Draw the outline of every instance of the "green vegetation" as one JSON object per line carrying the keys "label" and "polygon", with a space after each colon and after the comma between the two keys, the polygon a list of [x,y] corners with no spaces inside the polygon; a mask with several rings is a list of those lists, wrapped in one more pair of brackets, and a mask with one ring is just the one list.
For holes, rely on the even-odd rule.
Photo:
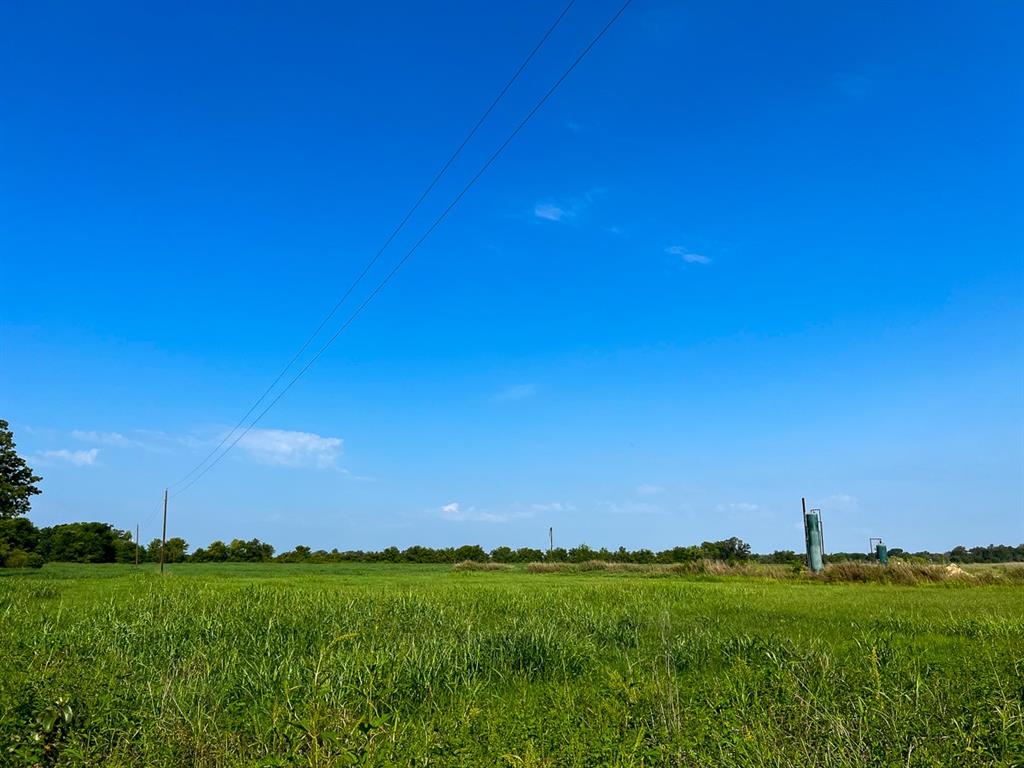
{"label": "green vegetation", "polygon": [[17,453],[13,435],[6,420],[0,419],[0,520],[13,518],[26,514],[31,508],[31,496],[41,493],[37,485],[43,479],[34,473],[23,458]]}
{"label": "green vegetation", "polygon": [[437,765],[442,766],[1011,766],[1024,764],[1024,591],[1018,586],[839,584],[706,575],[662,577],[627,569],[563,570],[550,574],[515,569],[455,571],[449,565],[172,565],[163,579],[151,567],[50,565],[35,571],[5,571],[0,582],[0,765],[233,766]]}

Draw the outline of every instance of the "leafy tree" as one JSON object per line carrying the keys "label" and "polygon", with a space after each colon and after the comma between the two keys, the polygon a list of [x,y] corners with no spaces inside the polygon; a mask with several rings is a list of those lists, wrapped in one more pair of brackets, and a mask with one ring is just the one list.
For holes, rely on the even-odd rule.
{"label": "leafy tree", "polygon": [[555,547],[547,552],[544,559],[550,562],[564,562],[568,560],[568,553],[565,548]]}
{"label": "leafy tree", "polygon": [[39,554],[18,549],[10,552],[6,557],[2,558],[3,566],[9,568],[40,568],[44,563],[43,559]]}
{"label": "leafy tree", "polygon": [[7,421],[0,419],[0,519],[9,519],[26,514],[31,506],[30,497],[41,492],[35,485],[43,479],[36,475],[22,457],[18,455],[11,430]]}
{"label": "leafy tree", "polygon": [[493,562],[500,563],[511,563],[515,561],[515,552],[510,547],[504,546],[500,546],[491,551],[490,558]]}
{"label": "leafy tree", "polygon": [[540,549],[524,547],[515,551],[515,561],[522,563],[539,562],[544,559],[544,553]]}
{"label": "leafy tree", "polygon": [[75,522],[41,529],[39,535],[38,551],[48,561],[91,563],[109,563],[115,561],[117,548],[115,541],[121,533],[108,524],[97,522]]}
{"label": "leafy tree", "polygon": [[[183,538],[177,537],[167,538],[164,563],[179,563],[185,560],[188,548],[188,544]],[[155,562],[160,562],[161,539],[155,537],[148,546],[148,554],[150,559]]]}
{"label": "leafy tree", "polygon": [[258,562],[271,559],[273,555],[273,548],[270,544],[266,544],[255,538],[247,541],[238,539],[233,539],[228,548],[228,559],[237,562]]}
{"label": "leafy tree", "polygon": [[489,559],[487,554],[480,545],[464,545],[455,549],[455,560],[458,562],[469,560],[480,562],[485,562]]}
{"label": "leafy tree", "polygon": [[19,550],[30,552],[36,551],[39,541],[39,531],[33,523],[26,518],[11,518],[7,519],[0,519],[0,559],[4,558],[4,553]]}
{"label": "leafy tree", "polygon": [[751,553],[751,546],[735,536],[725,540],[712,542],[705,541],[701,546],[707,558],[728,561],[740,561],[749,560]]}

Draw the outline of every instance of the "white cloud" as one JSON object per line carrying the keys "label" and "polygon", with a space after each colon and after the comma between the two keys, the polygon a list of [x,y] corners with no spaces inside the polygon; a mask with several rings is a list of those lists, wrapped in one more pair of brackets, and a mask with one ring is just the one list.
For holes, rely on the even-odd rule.
{"label": "white cloud", "polygon": [[132,440],[117,432],[104,432],[80,430],[72,430],[71,437],[76,440],[83,442],[97,443],[101,445],[120,447],[127,447],[141,445],[136,441]]}
{"label": "white cloud", "polygon": [[537,390],[536,386],[532,384],[519,384],[509,386],[496,393],[492,398],[496,401],[516,401],[525,399],[534,395]]}
{"label": "white cloud", "polygon": [[438,511],[439,517],[452,522],[466,522],[505,523],[515,519],[531,518],[540,512],[567,511],[573,509],[571,505],[558,502],[544,503],[525,505],[519,503],[510,505],[507,510],[499,512],[481,510],[473,506],[464,506],[459,502],[455,501],[441,506]]}
{"label": "white cloud", "polygon": [[270,465],[296,467],[334,468],[343,443],[342,439],[334,437],[325,437],[312,433],[272,429],[253,429],[238,442],[238,446],[257,462]]}
{"label": "white cloud", "polygon": [[664,492],[665,488],[662,486],[651,484],[641,484],[636,487],[635,492],[639,495],[656,495]]}
{"label": "white cloud", "polygon": [[535,205],[534,210],[535,217],[556,222],[562,221],[564,218],[573,216],[574,212],[565,209],[556,205],[547,203]]}
{"label": "white cloud", "polygon": [[463,508],[459,502],[452,502],[441,506],[440,515],[443,519],[454,522],[472,522],[503,523],[518,515],[505,515],[482,511],[478,511],[475,507]]}
{"label": "white cloud", "polygon": [[676,245],[665,248],[665,252],[672,255],[681,257],[683,261],[693,264],[700,264],[705,265],[711,263],[711,259],[704,255],[692,252],[684,246]]}
{"label": "white cloud", "polygon": [[550,221],[559,222],[571,220],[583,214],[592,206],[607,194],[607,189],[603,187],[595,187],[587,190],[582,196],[570,197],[567,202],[555,202],[549,201],[537,203],[532,211],[535,217]]}
{"label": "white cloud", "polygon": [[90,466],[94,464],[99,453],[98,447],[85,450],[72,450],[64,449],[43,451],[39,455],[45,461],[63,461],[71,464],[75,466]]}

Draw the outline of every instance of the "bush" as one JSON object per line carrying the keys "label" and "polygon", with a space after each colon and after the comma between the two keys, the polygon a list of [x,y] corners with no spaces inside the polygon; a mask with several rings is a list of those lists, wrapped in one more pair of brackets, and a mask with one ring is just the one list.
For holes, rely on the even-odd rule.
{"label": "bush", "polygon": [[4,567],[11,568],[41,568],[44,563],[42,556],[34,552],[29,553],[22,550],[14,550],[8,554],[3,563]]}

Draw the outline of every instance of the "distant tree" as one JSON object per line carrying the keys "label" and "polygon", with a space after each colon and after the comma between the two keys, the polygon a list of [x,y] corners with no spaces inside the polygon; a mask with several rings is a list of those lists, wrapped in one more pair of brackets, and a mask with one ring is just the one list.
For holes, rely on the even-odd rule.
{"label": "distant tree", "polygon": [[510,547],[504,546],[499,546],[491,551],[490,558],[493,562],[500,563],[510,563],[515,562],[515,552]]}
{"label": "distant tree", "polygon": [[767,555],[762,555],[758,556],[758,560],[763,563],[770,564],[793,564],[801,562],[800,558],[793,550],[777,550]]}
{"label": "distant tree", "polygon": [[569,549],[567,555],[570,562],[579,563],[589,561],[595,559],[595,553],[593,549],[584,543],[576,547]]}
{"label": "distant tree", "polygon": [[477,545],[464,545],[456,548],[454,555],[457,562],[468,560],[480,562],[487,562],[488,556],[481,546]]}
{"label": "distant tree", "polygon": [[26,514],[31,507],[30,496],[41,493],[36,485],[43,479],[36,475],[22,457],[18,455],[8,421],[0,419],[0,519],[9,519]]}
{"label": "distant tree", "polygon": [[206,560],[212,562],[222,562],[228,559],[229,555],[229,551],[227,546],[222,540],[215,540],[205,549]]}
{"label": "distant tree", "polygon": [[568,552],[565,548],[555,547],[547,552],[545,555],[545,561],[554,562],[564,562],[568,560]]}
{"label": "distant tree", "polygon": [[133,563],[135,559],[136,546],[130,531],[117,531],[115,528],[113,537],[114,553],[114,561],[120,563]]}
{"label": "distant tree", "polygon": [[168,539],[166,543],[165,562],[170,563],[179,563],[184,561],[188,548],[187,542],[182,537],[173,537]]}
{"label": "distant tree", "polygon": [[48,561],[91,563],[115,563],[118,549],[118,541],[125,534],[106,523],[94,522],[76,522],[40,529],[37,550]]}
{"label": "distant tree", "polygon": [[741,561],[749,559],[751,554],[751,546],[735,536],[725,540],[712,542],[705,541],[701,546],[705,553],[705,558],[729,561]]}
{"label": "distant tree", "polygon": [[310,547],[303,545],[298,545],[293,550],[282,553],[276,559],[283,562],[303,562],[309,560],[311,553]]}
{"label": "distant tree", "polygon": [[656,559],[655,554],[650,549],[640,549],[631,553],[631,562],[642,564],[647,564],[654,563]]}
{"label": "distant tree", "polygon": [[701,548],[696,546],[678,546],[658,553],[657,558],[658,562],[680,563],[700,560],[703,556]]}
{"label": "distant tree", "polygon": [[[188,548],[188,544],[183,538],[177,537],[167,539],[166,545],[164,563],[179,563],[184,561]],[[155,537],[147,547],[149,559],[155,562],[160,562],[161,539]]]}
{"label": "distant tree", "polygon": [[515,555],[515,562],[525,563],[536,562],[541,562],[544,558],[544,554],[542,550],[534,548],[528,548],[524,547],[516,550]]}
{"label": "distant tree", "polygon": [[37,548],[39,540],[39,531],[31,521],[23,517],[0,519],[0,559],[4,558],[4,553],[19,550],[27,552],[34,552]]}
{"label": "distant tree", "polygon": [[258,562],[271,559],[273,554],[273,547],[260,541],[261,540],[255,538],[247,541],[239,539],[234,539],[228,546],[228,555],[227,559],[234,562]]}

